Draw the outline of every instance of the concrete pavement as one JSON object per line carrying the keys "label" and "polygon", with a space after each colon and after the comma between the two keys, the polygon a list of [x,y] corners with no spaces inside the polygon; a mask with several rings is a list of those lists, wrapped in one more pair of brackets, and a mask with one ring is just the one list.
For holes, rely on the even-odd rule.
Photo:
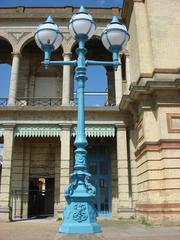
{"label": "concrete pavement", "polygon": [[[130,221],[112,220],[107,220],[98,220],[102,227],[103,231],[101,235],[103,235],[105,240],[172,240],[170,239],[176,240],[180,240],[180,226],[150,226],[139,224],[135,222]],[[31,220],[15,222],[7,223],[0,223],[0,240],[55,240],[60,239],[60,235],[57,232],[58,227],[59,223],[52,219],[41,219],[39,220]],[[81,240],[89,240],[88,236],[81,236]],[[71,236],[72,238],[67,237],[63,239],[80,239],[75,236]],[[97,235],[94,239],[99,239]]]}

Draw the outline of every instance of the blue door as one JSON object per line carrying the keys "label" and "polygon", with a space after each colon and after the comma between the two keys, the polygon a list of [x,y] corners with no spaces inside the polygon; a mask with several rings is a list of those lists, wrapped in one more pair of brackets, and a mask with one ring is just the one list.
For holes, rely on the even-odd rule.
{"label": "blue door", "polygon": [[110,216],[111,214],[111,177],[110,172],[111,174],[110,161],[109,146],[105,145],[93,145],[88,147],[88,169],[89,171],[92,175],[92,183],[96,188],[96,199],[94,200],[95,205],[97,209],[99,217],[100,216]]}

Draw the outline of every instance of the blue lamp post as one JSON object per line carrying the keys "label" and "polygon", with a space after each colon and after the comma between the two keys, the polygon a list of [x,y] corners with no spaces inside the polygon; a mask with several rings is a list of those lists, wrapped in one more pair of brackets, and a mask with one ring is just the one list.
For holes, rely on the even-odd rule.
{"label": "blue lamp post", "polygon": [[95,187],[91,185],[90,181],[91,175],[87,169],[87,163],[86,156],[87,154],[86,147],[88,143],[85,135],[84,94],[85,81],[87,80],[86,71],[86,67],[89,65],[107,65],[114,66],[115,71],[120,64],[118,60],[118,54],[126,44],[129,38],[129,35],[125,26],[115,17],[113,17],[112,21],[104,30],[101,37],[104,45],[112,54],[113,61],[106,62],[104,61],[98,61],[86,60],[85,55],[87,51],[85,47],[85,42],[93,36],[96,28],[95,24],[91,15],[87,13],[82,5],[80,9],[71,19],[68,27],[71,35],[78,43],[78,47],[76,51],[77,55],[77,60],[67,61],[50,61],[51,52],[57,49],[62,44],[63,36],[60,30],[51,17],[48,17],[45,23],[40,24],[35,34],[35,39],[37,44],[44,52],[44,64],[47,69],[49,64],[68,65],[72,65],[76,66],[76,79],[78,83],[78,88],[77,92],[78,100],[78,109],[77,132],[74,144],[76,148],[75,153],[75,164],[73,173],[71,175],[71,182],[65,189],[65,196],[67,204],[64,210],[64,218],[62,223],[59,228],[59,232],[72,234],[73,233],[85,234],[101,232],[101,228],[96,221],[97,212],[93,203],[93,199],[96,195],[96,191]]}

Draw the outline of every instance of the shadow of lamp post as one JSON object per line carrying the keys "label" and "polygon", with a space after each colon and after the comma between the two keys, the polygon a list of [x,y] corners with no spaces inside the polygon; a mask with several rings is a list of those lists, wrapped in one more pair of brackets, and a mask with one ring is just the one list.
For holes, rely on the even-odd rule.
{"label": "shadow of lamp post", "polygon": [[39,25],[35,34],[35,40],[37,44],[44,52],[44,63],[46,70],[50,64],[59,65],[72,65],[76,67],[76,79],[78,83],[77,98],[78,96],[78,107],[77,132],[74,144],[76,148],[75,153],[75,164],[73,173],[71,175],[71,182],[65,189],[65,196],[67,204],[64,210],[64,217],[63,222],[59,227],[59,232],[71,234],[74,233],[84,234],[101,232],[101,227],[96,221],[97,212],[92,201],[96,194],[96,190],[94,186],[91,185],[90,181],[91,175],[87,169],[87,152],[86,150],[87,142],[85,134],[84,97],[84,93],[85,81],[87,80],[86,71],[86,67],[90,65],[106,65],[113,66],[116,71],[119,64],[118,57],[119,51],[123,50],[126,44],[129,39],[129,35],[125,26],[118,18],[114,16],[110,24],[109,23],[102,33],[101,38],[104,45],[108,50],[112,52],[112,61],[99,61],[87,60],[85,57],[87,51],[85,47],[85,42],[91,38],[96,30],[96,26],[91,15],[87,13],[87,12],[82,5],[78,12],[72,16],[68,26],[70,34],[78,43],[78,48],[76,49],[77,59],[70,61],[51,61],[51,52],[57,49],[62,44],[63,36],[58,26],[54,22],[50,15],[45,22]]}

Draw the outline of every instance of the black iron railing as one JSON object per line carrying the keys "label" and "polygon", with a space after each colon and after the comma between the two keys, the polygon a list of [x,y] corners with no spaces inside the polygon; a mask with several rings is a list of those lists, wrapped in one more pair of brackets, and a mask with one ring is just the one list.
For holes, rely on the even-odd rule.
{"label": "black iron railing", "polygon": [[12,220],[18,220],[23,219],[34,218],[52,216],[54,215],[54,190],[50,190],[46,191],[34,190],[25,191],[21,190],[13,190],[11,193],[11,202],[12,216]]}
{"label": "black iron railing", "polygon": [[7,106],[8,102],[8,98],[0,98],[0,107],[4,107]]}
{"label": "black iron railing", "polygon": [[[16,106],[61,106],[62,104],[62,98],[39,98],[35,97],[33,98],[23,97],[21,98],[16,98]],[[108,103],[108,93],[106,92],[85,92],[85,100],[86,106],[108,106],[113,104]],[[6,107],[8,104],[8,98],[0,98],[0,107]],[[72,106],[77,105],[77,95],[78,94],[74,93],[74,99],[71,99],[70,104]]]}
{"label": "black iron railing", "polygon": [[60,98],[16,98],[16,106],[61,106],[62,103],[62,99]]}

